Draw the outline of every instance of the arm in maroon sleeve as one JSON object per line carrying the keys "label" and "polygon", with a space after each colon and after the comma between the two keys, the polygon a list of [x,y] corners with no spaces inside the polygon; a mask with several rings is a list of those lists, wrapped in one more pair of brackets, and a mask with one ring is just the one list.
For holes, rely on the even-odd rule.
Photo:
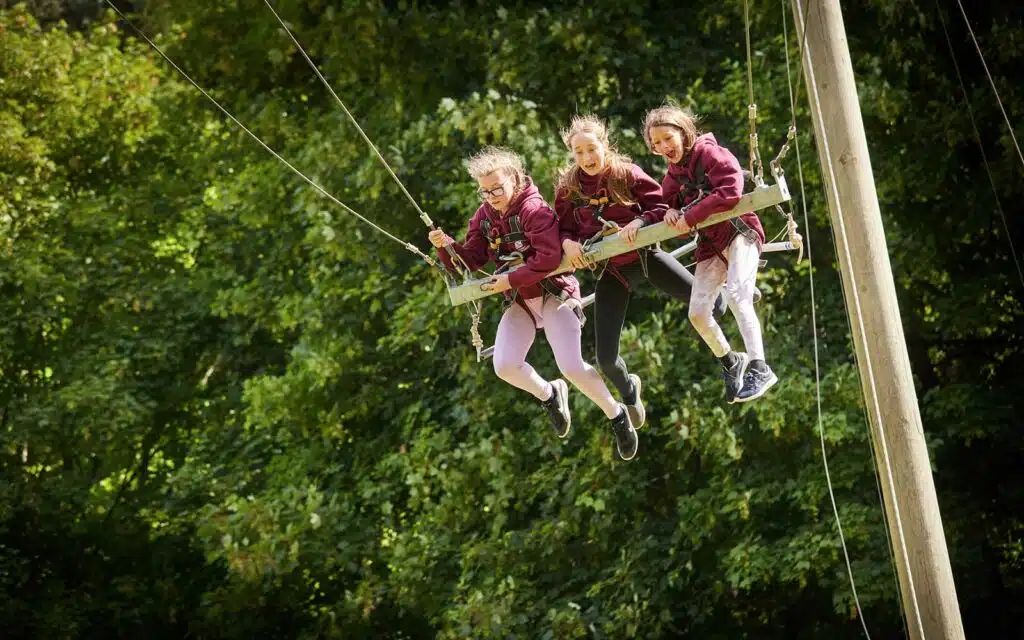
{"label": "arm in maroon sleeve", "polygon": [[641,215],[646,225],[657,223],[663,219],[667,210],[667,206],[664,201],[661,185],[648,175],[639,167],[634,165],[632,169],[631,182],[631,190],[641,209]]}
{"label": "arm in maroon sleeve", "polygon": [[572,202],[564,191],[560,191],[556,194],[555,203],[555,209],[558,221],[559,245],[566,239],[579,242],[579,231],[574,210],[574,206]]}
{"label": "arm in maroon sleeve", "polygon": [[[488,250],[488,242],[480,228],[483,217],[486,214],[481,207],[470,220],[465,240],[461,243],[453,242],[452,247],[459,256],[472,271],[478,269],[490,261]],[[437,248],[437,255],[447,268],[455,270],[450,257],[447,248]]]}
{"label": "arm in maroon sleeve", "polygon": [[713,214],[728,210],[735,206],[742,195],[744,180],[741,167],[733,154],[723,147],[716,145],[706,145],[701,148],[701,162],[711,186],[711,192],[685,212],[684,216],[688,225],[692,227],[702,222]]}
{"label": "arm in maroon sleeve", "polygon": [[524,211],[520,217],[523,230],[530,246],[535,250],[521,267],[511,272],[509,276],[509,282],[512,288],[517,289],[537,283],[543,279],[560,265],[562,253],[558,220],[553,210],[545,203],[531,204],[529,212]]}

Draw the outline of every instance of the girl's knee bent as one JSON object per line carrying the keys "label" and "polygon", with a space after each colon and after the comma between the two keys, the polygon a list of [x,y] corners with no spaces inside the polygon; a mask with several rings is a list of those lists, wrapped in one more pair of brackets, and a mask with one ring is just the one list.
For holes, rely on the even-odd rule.
{"label": "girl's knee bent", "polygon": [[691,306],[688,315],[689,320],[694,327],[699,330],[709,327],[713,322],[713,308],[702,306]]}
{"label": "girl's knee bent", "polygon": [[515,377],[520,368],[522,363],[514,360],[504,358],[494,357],[492,363],[495,374],[501,379],[507,381]]}

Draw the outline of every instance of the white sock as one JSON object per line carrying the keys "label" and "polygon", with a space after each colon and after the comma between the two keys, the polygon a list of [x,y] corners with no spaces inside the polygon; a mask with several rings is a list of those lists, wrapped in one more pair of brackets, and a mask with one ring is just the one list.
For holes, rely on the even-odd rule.
{"label": "white sock", "polygon": [[548,392],[546,398],[542,402],[546,402],[550,401],[554,394],[554,389],[553,385],[549,382],[548,383]]}

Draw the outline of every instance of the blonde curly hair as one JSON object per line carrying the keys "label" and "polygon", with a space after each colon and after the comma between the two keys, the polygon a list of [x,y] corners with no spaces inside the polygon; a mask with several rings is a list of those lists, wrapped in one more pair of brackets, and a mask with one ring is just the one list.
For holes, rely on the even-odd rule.
{"label": "blonde curly hair", "polygon": [[510,149],[497,146],[487,146],[482,149],[463,162],[470,176],[477,180],[498,171],[503,172],[505,176],[514,177],[516,182],[515,193],[526,183],[526,174],[522,157]]}

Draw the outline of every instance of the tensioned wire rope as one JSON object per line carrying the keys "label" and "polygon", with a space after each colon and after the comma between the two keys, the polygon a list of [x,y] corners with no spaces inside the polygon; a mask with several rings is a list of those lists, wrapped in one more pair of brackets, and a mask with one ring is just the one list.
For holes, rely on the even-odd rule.
{"label": "tensioned wire rope", "polygon": [[[1009,246],[1012,259],[1016,268],[1022,287],[1024,287],[1024,273],[1017,253],[998,191],[984,147],[966,86],[960,70],[953,46],[941,8],[936,0],[936,9],[954,67],[955,73],[962,92],[972,129],[980,151],[983,163],[995,200],[996,209],[1000,217]],[[1018,144],[1012,127],[993,79],[986,63],[979,44],[975,36],[962,5],[958,2],[966,24],[1000,108],[1013,143],[1024,166],[1024,157]]]}
{"label": "tensioned wire rope", "polygon": [[[816,300],[814,281],[814,270],[809,236],[806,240],[809,266],[808,273],[811,301],[812,338],[814,355],[817,423],[821,454],[833,513],[838,531],[853,597],[865,636],[870,639],[870,635],[857,592],[849,551],[847,547],[832,483],[823,424]],[[794,93],[789,53],[788,23],[786,7],[787,0],[781,0],[788,89],[792,118],[788,136],[794,142],[800,186],[804,225],[809,232],[809,217],[799,142],[796,133],[796,110],[800,94],[800,73],[802,66],[808,28],[806,23],[798,47],[800,58],[797,67],[797,87]],[[900,587],[895,566],[895,555],[886,529],[884,535],[894,581],[898,594]],[[879,472],[872,455],[872,467],[879,504],[884,503]],[[881,511],[884,525],[888,522],[884,506]],[[867,430],[869,442],[873,439],[870,426]],[[899,612],[905,623],[902,607],[898,607]],[[772,164],[776,164],[783,154],[781,153]]]}
{"label": "tensioned wire rope", "polygon": [[[866,371],[866,382],[872,396],[876,423],[880,432],[881,457],[885,468],[885,476],[893,498],[893,510],[897,536],[907,574],[910,599],[914,606],[914,619],[922,638],[924,634],[924,628],[912,570],[910,564],[899,501],[896,495],[892,464],[889,454],[884,421],[877,401],[879,394],[875,380],[870,354],[871,349],[861,311],[862,307],[851,257],[847,249],[840,258],[844,261],[851,279],[849,290],[856,312],[856,325],[854,329],[859,336],[865,350],[864,367]],[[805,47],[800,56],[806,56],[809,91],[813,91],[814,97],[812,104],[819,121],[823,120],[815,74],[814,64],[809,52]],[[829,179],[826,183],[832,185],[835,190],[836,177],[827,133],[822,129],[821,134],[822,154]],[[849,243],[845,224],[842,214],[842,205],[836,192],[834,200],[837,209],[838,233],[842,238],[844,247],[848,247]],[[807,28],[807,18],[804,14],[804,7],[797,5],[799,24],[803,26],[805,35]],[[818,7],[820,15],[821,8],[819,3]]]}
{"label": "tensioned wire rope", "polygon": [[[856,587],[856,583],[835,496],[827,455],[823,423],[819,349],[817,331],[817,314],[810,238],[805,240],[809,265],[808,273],[810,290],[813,350],[814,357],[817,424],[826,483],[854,601],[865,636],[870,640],[870,636],[863,613]],[[794,94],[791,63],[789,53],[788,23],[785,5],[787,0],[782,0],[782,10],[787,83],[791,114],[791,121],[785,144],[771,163],[773,171],[781,174],[780,161],[786,154],[790,141],[794,142],[800,187],[804,224],[804,228],[809,230],[809,219],[799,143],[796,133],[796,110],[797,98]],[[754,112],[754,96],[750,34],[749,0],[744,0],[744,23],[746,42],[747,84],[751,118]],[[760,165],[759,155],[753,148],[757,140],[751,121],[751,160]],[[798,51],[802,53],[805,49],[806,25]]]}
{"label": "tensioned wire rope", "polygon": [[[403,183],[358,122],[299,42],[285,22],[268,0],[264,0],[265,4],[280,24],[282,28],[292,41],[297,49],[338,104],[381,164],[388,172],[412,205],[423,222],[431,229],[435,229],[434,224],[428,215],[424,212]],[[458,254],[449,245],[447,249],[457,272],[466,277],[472,272]]]}
{"label": "tensioned wire rope", "polygon": [[[376,146],[365,132],[357,120],[311,58],[283,19],[268,0],[264,0],[266,5],[312,70],[341,108],[378,160],[391,176],[413,206],[424,223],[432,230],[437,229],[427,214],[423,211]],[[481,361],[484,344],[479,332],[479,327],[482,305],[480,300],[475,300],[471,303],[471,341],[477,352],[477,360]],[[443,246],[449,256],[453,267],[458,274],[467,280],[473,272],[450,243]]]}
{"label": "tensioned wire rope", "polygon": [[336,204],[344,210],[386,237],[399,244],[421,258],[431,266],[437,267],[436,262],[429,256],[421,251],[414,245],[403,240],[392,234],[364,216],[355,211],[302,172],[284,158],[242,123],[197,83],[139,28],[121,12],[119,8],[110,0],[104,0],[114,10],[123,21],[127,24],[141,37],[180,74],[223,113],[261,146],[270,153],[278,160],[322,195]]}
{"label": "tensioned wire rope", "polygon": [[[449,276],[447,272],[429,256],[421,251],[414,245],[395,236],[345,204],[285,159],[242,123],[197,83],[139,28],[110,0],[104,0],[121,18],[181,75],[193,86],[197,89],[224,114],[277,159],[321,194],[355,217],[424,260],[428,264],[436,269],[447,284]],[[481,309],[479,301],[474,301],[472,314],[471,341],[476,349],[478,362],[483,348],[483,340],[479,333],[479,324]],[[462,260],[449,245],[448,251],[452,256],[452,263],[456,271],[467,278],[469,270],[464,271],[459,265]],[[424,222],[433,229],[432,222],[413,200],[413,203]],[[403,191],[408,192],[400,182]]]}
{"label": "tensioned wire rope", "polygon": [[1023,166],[1024,166],[1024,155],[1018,142],[1012,125],[1004,107],[1004,105],[984,57],[980,46],[968,19],[961,0],[957,0],[958,5],[967,27],[973,43],[978,53],[990,84],[999,104],[1000,110],[1007,125],[1009,134]]}

